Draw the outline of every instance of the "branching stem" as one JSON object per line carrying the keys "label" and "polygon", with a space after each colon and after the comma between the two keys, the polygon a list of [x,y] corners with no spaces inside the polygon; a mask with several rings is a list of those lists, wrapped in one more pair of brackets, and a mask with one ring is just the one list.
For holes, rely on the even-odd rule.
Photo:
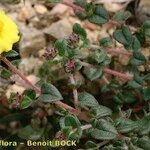
{"label": "branching stem", "polygon": [[[123,73],[117,72],[119,71],[115,71],[113,70],[108,68],[104,68],[104,72],[111,75],[122,78],[122,79],[131,80],[133,79],[132,75],[128,75]],[[80,62],[81,65],[87,67],[93,67],[95,66],[88,63],[84,62]]]}
{"label": "branching stem", "polygon": [[[73,90],[74,104],[76,109],[78,106],[78,92],[76,88],[74,87]],[[72,85],[75,86],[75,82],[74,75],[72,74],[70,74],[69,79],[70,77],[70,81]]]}
{"label": "branching stem", "polygon": [[[10,69],[16,74],[23,79],[25,83],[32,87],[38,95],[42,92],[41,91],[40,88],[39,88],[31,83],[20,71],[21,70],[19,70],[6,58],[2,56],[0,56],[0,59],[6,64],[7,64]],[[88,122],[90,121],[90,119],[86,114],[85,112],[82,112],[64,103],[60,101],[56,101],[58,102],[54,102],[57,107],[66,109],[67,110],[72,114],[74,114],[80,117],[80,119],[81,119]]]}

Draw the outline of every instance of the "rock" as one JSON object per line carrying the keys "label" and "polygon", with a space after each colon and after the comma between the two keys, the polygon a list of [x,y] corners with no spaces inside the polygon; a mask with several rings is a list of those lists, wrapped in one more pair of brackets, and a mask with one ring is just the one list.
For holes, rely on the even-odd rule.
{"label": "rock", "polygon": [[150,47],[148,48],[142,48],[142,52],[141,50],[142,53],[146,58],[148,60],[150,56]]}
{"label": "rock", "polygon": [[53,8],[50,13],[52,15],[61,15],[65,13],[68,9],[68,7],[62,4],[58,4],[54,7]]}
{"label": "rock", "polygon": [[10,13],[9,15],[16,23],[17,24],[20,31],[20,35],[19,48],[21,57],[27,57],[31,55],[32,54],[34,54],[38,52],[36,51],[43,49],[46,45],[46,41],[45,36],[43,32],[43,30],[39,30],[35,28],[34,28],[32,24],[27,25],[23,22],[18,21],[17,17],[17,13]]}
{"label": "rock", "polygon": [[57,39],[66,37],[67,35],[71,34],[72,30],[72,26],[71,23],[69,23],[67,18],[65,18],[61,20],[51,24],[51,26],[44,29],[44,33],[46,34],[50,34],[52,36]]}
{"label": "rock", "polygon": [[37,3],[34,7],[34,8],[36,12],[36,13],[40,14],[44,15],[43,14],[47,13],[48,10],[47,9],[44,5],[38,4]]}
{"label": "rock", "polygon": [[[32,88],[28,86],[30,85],[28,85],[19,77],[17,76],[19,75],[14,75],[12,78],[16,83],[12,85],[9,85],[6,92],[6,96],[9,98],[12,92],[16,93],[19,92],[17,93],[22,94],[24,91],[25,90],[28,88]],[[27,76],[27,78],[34,86],[40,79],[34,75],[30,74],[32,75]]]}
{"label": "rock", "polygon": [[25,58],[21,59],[21,61],[19,65],[19,69],[20,69],[22,73],[23,71],[23,74],[27,75],[32,73],[36,73],[39,68],[39,67],[44,63],[37,58],[31,57],[28,58]]}
{"label": "rock", "polygon": [[21,37],[20,44],[19,42],[20,48],[20,53],[22,57],[27,57],[34,53],[35,53],[39,50],[45,47],[46,43],[45,37],[43,32],[33,27],[29,27],[23,24],[20,28],[22,36]]}
{"label": "rock", "polygon": [[30,1],[26,1],[24,6],[18,11],[18,14],[17,19],[20,21],[25,22],[29,19],[36,15],[35,12],[35,10],[34,10]]}
{"label": "rock", "polygon": [[15,93],[19,92],[17,93],[22,94],[25,89],[25,87],[14,84],[15,85],[9,85],[7,90],[6,93],[7,98],[9,98],[11,94],[11,93]]}

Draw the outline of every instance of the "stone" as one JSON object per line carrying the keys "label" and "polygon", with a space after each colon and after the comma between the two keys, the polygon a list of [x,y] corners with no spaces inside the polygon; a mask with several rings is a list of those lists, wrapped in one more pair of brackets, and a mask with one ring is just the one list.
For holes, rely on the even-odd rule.
{"label": "stone", "polygon": [[43,62],[38,58],[32,57],[28,57],[30,58],[22,58],[20,64],[19,63],[19,68],[23,74],[27,75],[33,73],[35,73],[36,74],[40,66],[42,66]]}
{"label": "stone", "polygon": [[65,18],[63,19],[51,24],[52,25],[44,29],[44,33],[47,34],[51,35],[52,36],[57,39],[66,37],[67,36],[70,34],[71,34],[72,30],[72,26],[71,23],[69,23],[67,18]]}
{"label": "stone", "polygon": [[68,9],[68,7],[62,4],[58,4],[54,7],[53,8],[50,13],[52,15],[61,15],[65,13]]}
{"label": "stone", "polygon": [[42,15],[48,12],[47,8],[43,5],[39,4],[36,4],[34,7],[34,8],[36,12],[37,13]]}
{"label": "stone", "polygon": [[17,18],[19,21],[25,22],[29,19],[35,16],[36,15],[35,10],[34,10],[30,1],[26,1],[23,7],[19,10]]}
{"label": "stone", "polygon": [[35,29],[37,28],[32,27],[28,27],[24,25],[21,28],[21,32],[22,34],[21,39],[19,44],[20,46],[20,53],[22,57],[27,57],[31,55],[32,54],[37,53],[37,51],[45,47],[46,43],[45,37],[42,31]]}

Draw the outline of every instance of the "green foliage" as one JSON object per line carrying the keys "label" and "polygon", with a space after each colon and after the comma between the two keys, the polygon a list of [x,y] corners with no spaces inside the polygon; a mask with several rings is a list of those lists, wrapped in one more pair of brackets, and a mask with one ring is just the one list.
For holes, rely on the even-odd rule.
{"label": "green foliage", "polygon": [[124,45],[124,46],[127,50],[138,51],[141,47],[141,46],[140,42],[136,36],[132,35],[132,34],[128,26],[124,26],[121,28],[116,29],[113,35],[114,39],[120,43]]}
{"label": "green foliage", "polygon": [[146,116],[139,120],[135,121],[130,120],[128,119],[120,118],[116,120],[116,124],[119,132],[124,133],[134,132],[134,131],[141,135],[149,134],[150,132],[150,127],[149,129],[150,123],[150,116],[148,116],[150,115]]}
{"label": "green foliage", "polygon": [[81,36],[82,39],[86,39],[87,38],[87,34],[84,28],[82,28],[80,24],[77,23],[73,25],[73,32],[80,36]]}
{"label": "green foliage", "polygon": [[92,107],[90,110],[90,115],[91,115],[96,118],[98,119],[105,116],[109,116],[112,115],[112,110],[109,108],[105,106],[100,105],[98,106]]}
{"label": "green foliage", "polygon": [[49,83],[43,83],[41,87],[41,94],[39,98],[40,101],[45,102],[51,103],[52,102],[62,100],[63,98],[59,91],[58,91],[56,87]]}
{"label": "green foliage", "polygon": [[96,99],[94,98],[95,97],[90,94],[86,92],[81,92],[83,93],[80,93],[78,97],[79,101],[80,104],[79,104],[82,108],[89,107],[93,107],[98,105],[98,103]]}
{"label": "green foliage", "polygon": [[117,13],[113,16],[113,18],[114,20],[119,22],[124,21],[125,21],[129,18],[131,17],[131,13],[128,11],[121,11]]}
{"label": "green foliage", "polygon": [[16,51],[12,50],[8,52],[4,52],[4,56],[7,57],[15,57],[19,55]]}
{"label": "green foliage", "polygon": [[100,6],[96,6],[93,11],[93,14],[87,19],[92,23],[94,23],[100,25],[107,23],[109,21],[109,17],[108,13],[105,9],[104,7]]}
{"label": "green foliage", "polygon": [[64,56],[67,49],[67,41],[63,39],[59,40],[58,39],[55,43],[55,46],[53,46],[57,49],[60,56]]}
{"label": "green foliage", "polygon": [[1,77],[4,78],[8,79],[12,76],[12,72],[9,70],[5,68],[3,69],[2,70],[0,74]]}
{"label": "green foliage", "polygon": [[72,115],[68,115],[66,116],[60,120],[60,125],[64,134],[65,134],[65,137],[66,135],[68,139],[73,140],[78,140],[80,137],[81,139],[82,133],[81,127],[80,129],[81,124],[77,117],[76,117]]}
{"label": "green foliage", "polygon": [[87,149],[92,150],[97,150],[97,146],[96,143],[95,143],[92,141],[87,141],[85,145]]}
{"label": "green foliage", "polygon": [[44,131],[44,129],[43,128],[39,129],[41,128],[37,129],[34,129],[29,125],[23,128],[18,132],[18,136],[23,139],[30,140],[37,140],[41,138]]}
{"label": "green foliage", "polygon": [[148,101],[149,99],[150,101],[150,88],[145,88],[147,89],[143,89],[144,100]]}
{"label": "green foliage", "polygon": [[103,119],[99,119],[101,120],[98,120],[94,128],[89,131],[92,137],[99,140],[111,140],[116,138],[118,133],[117,132],[114,126],[109,122]]}
{"label": "green foliage", "polygon": [[21,108],[24,109],[28,108],[32,103],[32,99],[27,96],[24,96],[22,99],[21,104]]}
{"label": "green foliage", "polygon": [[145,56],[140,52],[134,52],[133,55],[132,59],[130,61],[131,64],[137,66],[144,64],[146,61]]}
{"label": "green foliage", "polygon": [[86,67],[84,70],[84,73],[87,77],[89,79],[92,81],[93,80],[95,80],[101,77],[103,72],[101,71],[103,71],[101,67],[97,68],[93,67],[94,68],[90,67],[91,68]]}
{"label": "green foliage", "polygon": [[88,19],[90,22],[95,24],[100,25],[107,23],[109,20],[109,15],[105,8],[103,6],[99,5],[94,5],[91,3],[86,3],[83,1],[78,1],[74,3],[80,6],[85,9],[85,12],[82,12],[76,11],[76,15],[78,15],[78,17],[84,20],[84,19]]}
{"label": "green foliage", "polygon": [[[93,1],[89,2],[82,0],[78,0],[73,3],[83,8],[83,11],[75,10],[75,14],[82,20],[86,20],[99,26],[115,21],[112,27],[115,31],[109,37],[108,35],[93,43],[90,42],[85,27],[76,22],[73,26],[71,34],[50,44],[54,46],[44,53],[46,60],[38,71],[38,75],[41,80],[35,85],[41,88],[38,92],[31,89],[25,90],[22,94],[16,93],[12,93],[7,104],[4,103],[5,97],[1,99],[0,109],[10,115],[0,118],[0,126],[3,127],[5,125],[10,126],[7,132],[13,134],[20,140],[43,140],[47,139],[51,140],[62,139],[77,140],[78,148],[83,149],[96,150],[100,149],[105,150],[122,150],[126,149],[133,150],[150,150],[150,113],[149,115],[150,85],[149,62],[147,55],[143,52],[142,47],[149,49],[147,41],[150,35],[150,22],[146,21],[135,33],[126,22],[131,16],[131,13],[127,11],[116,13],[111,19],[109,14],[102,5],[95,5]],[[7,69],[2,67],[1,76],[5,80],[10,78],[13,74]],[[17,52],[13,50],[2,55],[11,59],[19,55]],[[20,124],[19,131],[11,132],[11,123],[15,121]],[[56,0],[47,0],[44,2],[53,3],[58,3],[62,1]],[[121,62],[128,57],[130,57],[128,62],[123,66]],[[116,42],[121,43],[125,50],[117,46]],[[52,49],[55,57],[50,58],[45,55],[51,55]],[[6,138],[5,133],[2,128],[2,136]],[[131,74],[133,77],[129,78]],[[13,113],[17,111],[18,113]]]}
{"label": "green foliage", "polygon": [[112,42],[111,38],[110,37],[107,37],[100,39],[99,44],[100,42],[100,46],[107,47],[111,46]]}
{"label": "green foliage", "polygon": [[150,21],[148,20],[144,22],[142,27],[144,31],[145,36],[150,37]]}

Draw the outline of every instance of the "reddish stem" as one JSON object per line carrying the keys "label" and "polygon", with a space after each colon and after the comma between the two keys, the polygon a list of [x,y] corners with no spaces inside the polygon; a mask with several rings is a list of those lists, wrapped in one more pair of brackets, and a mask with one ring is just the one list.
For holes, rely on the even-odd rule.
{"label": "reddish stem", "polygon": [[134,78],[130,75],[126,75],[128,74],[121,73],[117,71],[111,70],[113,69],[105,68],[104,71],[105,73],[110,74],[114,76],[115,76],[128,80],[132,80]]}
{"label": "reddish stem", "polygon": [[84,9],[81,7],[76,5],[69,2],[63,2],[61,3],[72,8],[75,10],[80,10],[78,11],[84,12]]}
{"label": "reddish stem", "polygon": [[[130,80],[131,80],[134,78],[130,75],[126,75],[128,74],[121,73],[117,71],[111,70],[113,69],[105,68],[104,71],[105,73],[110,74],[114,76],[119,77],[123,79]],[[81,65],[87,67],[94,67],[94,65],[88,64],[90,63],[80,62]]]}
{"label": "reddish stem", "polygon": [[[73,91],[74,103],[76,109],[78,106],[78,92],[76,88],[74,86]],[[75,82],[74,75],[72,74],[69,76],[71,84],[75,85]]]}
{"label": "reddish stem", "polygon": [[20,76],[18,77],[21,77],[25,82],[26,83],[33,88],[36,92],[37,93],[39,94],[40,93],[40,89],[31,83],[20,71],[20,70],[17,69],[9,60],[4,57],[0,57],[0,58],[4,63],[8,65],[11,70],[16,74]]}
{"label": "reddish stem", "polygon": [[[25,82],[26,83],[32,87],[38,95],[39,93],[40,95],[41,91],[40,88],[39,88],[31,83],[16,67],[12,64],[11,63],[11,62],[4,57],[0,56],[0,58],[3,62],[7,64],[12,71],[23,79]],[[67,110],[71,113],[74,114],[78,116],[83,120],[89,122],[90,120],[90,119],[86,114],[85,112],[77,111],[79,110],[75,109],[72,107],[60,101],[56,101],[58,102],[54,102],[57,107],[66,109]]]}
{"label": "reddish stem", "polygon": [[127,52],[125,49],[121,48],[109,48],[105,50],[109,53],[121,54],[124,55],[129,56],[129,57],[133,55],[131,52]]}
{"label": "reddish stem", "polygon": [[[122,54],[123,55],[132,56],[133,54],[132,53],[127,51],[123,48],[106,48],[105,51],[109,53]],[[89,47],[94,50],[96,49],[100,49],[101,47],[97,45],[93,45],[93,44]]]}
{"label": "reddish stem", "polygon": [[80,129],[85,130],[93,127],[92,126],[91,124],[90,124],[88,124],[80,127],[82,128]]}

